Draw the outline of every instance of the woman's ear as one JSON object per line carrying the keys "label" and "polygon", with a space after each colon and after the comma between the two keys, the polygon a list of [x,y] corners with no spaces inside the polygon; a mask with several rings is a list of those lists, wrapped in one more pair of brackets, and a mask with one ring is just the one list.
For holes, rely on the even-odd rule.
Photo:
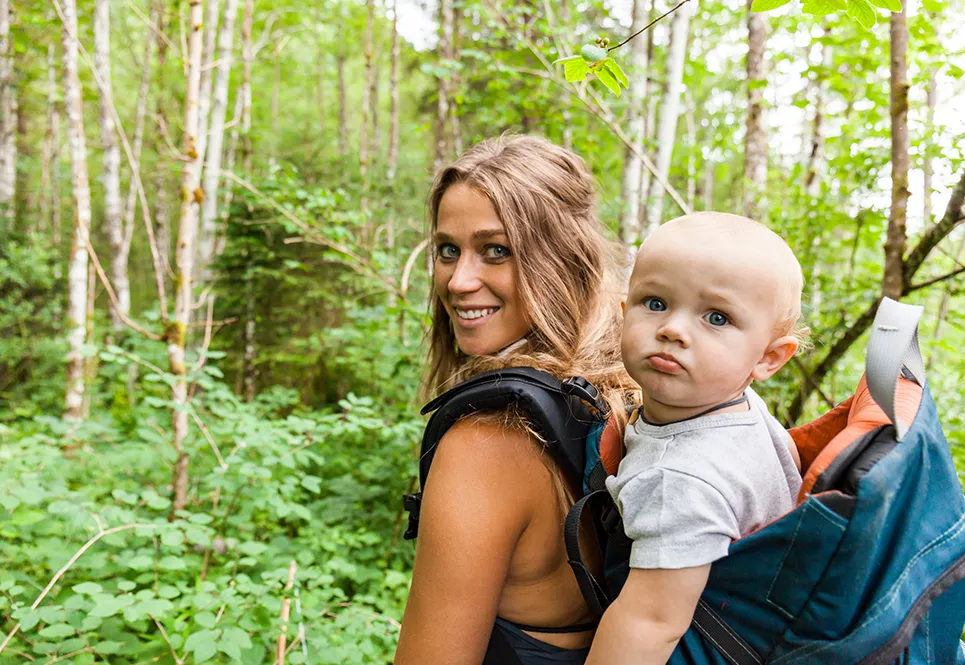
{"label": "woman's ear", "polygon": [[768,379],[784,366],[793,356],[798,349],[799,343],[796,337],[788,335],[778,338],[770,343],[752,371],[751,376],[754,380],[761,381]]}
{"label": "woman's ear", "polygon": [[620,304],[621,310],[621,314],[625,317],[626,301],[627,300],[621,300]]}

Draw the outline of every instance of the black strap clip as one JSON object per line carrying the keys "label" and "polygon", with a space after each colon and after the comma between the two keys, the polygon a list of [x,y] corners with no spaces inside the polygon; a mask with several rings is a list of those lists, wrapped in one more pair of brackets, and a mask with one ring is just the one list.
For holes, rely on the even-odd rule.
{"label": "black strap clip", "polygon": [[416,538],[418,534],[419,519],[421,507],[422,492],[413,494],[404,494],[403,499],[404,508],[409,514],[407,527],[403,537],[406,540],[411,540]]}
{"label": "black strap clip", "polygon": [[575,396],[589,403],[598,411],[601,418],[605,418],[609,416],[610,409],[608,403],[603,399],[599,389],[582,376],[572,376],[561,381],[561,388],[564,394]]}

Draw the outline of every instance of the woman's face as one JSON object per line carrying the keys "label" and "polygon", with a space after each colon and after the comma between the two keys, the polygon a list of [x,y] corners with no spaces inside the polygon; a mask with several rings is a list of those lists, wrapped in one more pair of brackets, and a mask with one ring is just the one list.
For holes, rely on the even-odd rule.
{"label": "woman's face", "polygon": [[440,202],[433,241],[434,253],[434,287],[452,322],[456,340],[460,349],[468,355],[485,355],[494,354],[525,335],[530,326],[518,294],[515,258],[503,225],[487,196],[463,183],[457,183],[446,190]]}

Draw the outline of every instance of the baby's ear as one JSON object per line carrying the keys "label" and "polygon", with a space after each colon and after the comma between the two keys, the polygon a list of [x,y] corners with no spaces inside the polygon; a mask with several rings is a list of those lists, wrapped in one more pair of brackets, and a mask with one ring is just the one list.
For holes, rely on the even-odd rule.
{"label": "baby's ear", "polygon": [[771,342],[766,349],[764,353],[751,372],[751,376],[754,380],[761,381],[768,379],[785,365],[794,355],[799,345],[797,338],[793,336],[783,336]]}

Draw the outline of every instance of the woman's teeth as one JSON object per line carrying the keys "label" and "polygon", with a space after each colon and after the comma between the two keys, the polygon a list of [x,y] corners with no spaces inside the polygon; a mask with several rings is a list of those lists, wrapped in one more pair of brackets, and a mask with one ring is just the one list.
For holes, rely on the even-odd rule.
{"label": "woman's teeth", "polygon": [[455,310],[457,315],[460,319],[469,320],[475,319],[495,313],[500,308],[494,308],[471,310],[465,310],[457,309]]}

